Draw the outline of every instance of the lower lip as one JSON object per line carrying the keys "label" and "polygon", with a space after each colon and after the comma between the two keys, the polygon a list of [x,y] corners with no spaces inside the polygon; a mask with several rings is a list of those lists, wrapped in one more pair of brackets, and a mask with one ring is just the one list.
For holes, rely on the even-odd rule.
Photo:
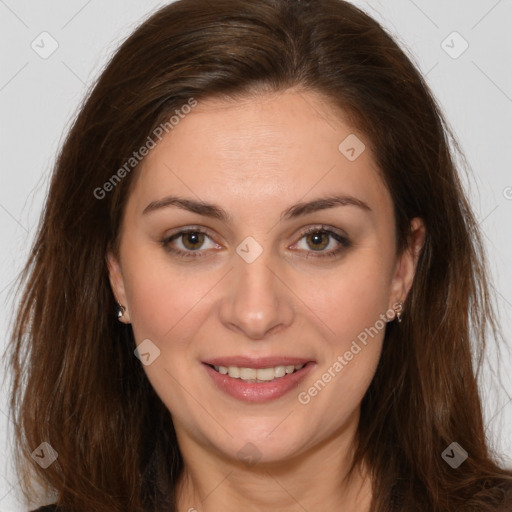
{"label": "lower lip", "polygon": [[221,374],[208,365],[203,363],[206,370],[219,389],[236,399],[248,402],[264,402],[280,398],[298,386],[299,384],[314,366],[314,362],[309,362],[302,368],[292,373],[268,382],[258,383],[250,383],[238,378],[233,378],[228,375]]}

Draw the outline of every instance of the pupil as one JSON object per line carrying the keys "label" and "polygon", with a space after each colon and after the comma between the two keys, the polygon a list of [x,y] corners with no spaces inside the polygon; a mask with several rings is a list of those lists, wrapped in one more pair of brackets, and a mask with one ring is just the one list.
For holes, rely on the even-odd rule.
{"label": "pupil", "polygon": [[326,242],[322,243],[322,237],[325,237],[325,233],[319,232],[315,232],[310,235],[315,246],[316,249],[325,247],[325,243]]}
{"label": "pupil", "polygon": [[198,244],[201,245],[201,238],[202,234],[194,232],[190,232],[189,234],[188,232],[185,238],[185,245],[188,246],[193,246]]}

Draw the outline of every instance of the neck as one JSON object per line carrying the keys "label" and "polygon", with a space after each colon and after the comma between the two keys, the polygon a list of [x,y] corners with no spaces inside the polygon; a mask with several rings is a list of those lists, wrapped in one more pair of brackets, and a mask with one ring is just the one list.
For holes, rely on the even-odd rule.
{"label": "neck", "polygon": [[366,467],[357,467],[349,474],[349,469],[353,459],[357,421],[308,450],[285,461],[258,462],[250,467],[239,461],[230,459],[194,444],[179,442],[185,464],[183,472],[176,487],[178,510],[192,512],[211,512],[221,510],[228,512],[242,510],[279,510],[285,512],[304,510],[321,510],[325,512],[366,512],[370,510],[371,494],[371,481]]}

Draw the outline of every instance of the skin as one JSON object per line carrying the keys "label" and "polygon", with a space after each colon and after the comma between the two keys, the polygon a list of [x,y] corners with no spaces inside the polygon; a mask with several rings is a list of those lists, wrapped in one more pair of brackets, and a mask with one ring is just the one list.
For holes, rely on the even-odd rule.
{"label": "skin", "polygon": [[[153,387],[171,412],[186,469],[178,485],[178,510],[282,510],[369,511],[372,485],[365,467],[346,478],[353,453],[361,401],[374,375],[382,347],[384,328],[369,340],[367,344],[307,405],[298,402],[297,393],[308,390],[349,347],[361,332],[370,327],[409,292],[426,230],[420,218],[411,220],[410,248],[400,255],[396,254],[392,198],[379,176],[369,145],[355,161],[350,161],[337,148],[350,133],[365,141],[365,137],[345,122],[343,115],[315,93],[290,90],[274,94],[264,93],[237,101],[206,100],[200,103],[145,158],[126,205],[121,230],[119,260],[110,252],[107,257],[113,294],[126,309],[121,321],[132,324],[137,344],[149,338],[161,353],[145,370]],[[230,355],[303,357],[317,364],[298,387],[281,398],[262,403],[242,402],[223,393],[214,384],[201,362],[207,358]],[[142,214],[147,205],[170,194],[217,204],[233,217],[228,223],[172,206]],[[334,194],[350,195],[368,204],[372,211],[349,205],[320,210],[294,219],[280,221],[281,212],[295,204]],[[187,259],[164,250],[161,240],[188,226],[205,228],[209,236],[191,241],[185,235],[169,244],[185,251],[203,253],[204,257]],[[352,245],[346,248],[327,235],[316,242],[302,232],[323,224],[348,237]],[[264,251],[250,264],[235,252],[238,245],[251,235]],[[236,454],[249,441],[257,448],[259,461],[247,466]],[[339,247],[343,250],[334,258],[314,256]]]}

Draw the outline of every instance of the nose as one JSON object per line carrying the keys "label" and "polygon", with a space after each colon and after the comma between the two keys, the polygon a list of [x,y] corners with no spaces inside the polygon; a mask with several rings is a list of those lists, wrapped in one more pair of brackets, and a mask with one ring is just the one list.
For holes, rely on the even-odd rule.
{"label": "nose", "polygon": [[227,328],[237,331],[252,340],[259,340],[268,339],[270,333],[275,333],[284,329],[292,324],[295,315],[292,298],[293,294],[287,286],[285,272],[273,262],[267,254],[269,250],[265,250],[255,261],[248,263],[242,258],[235,255],[234,268],[229,274],[229,280],[225,285],[225,295],[220,308],[220,317],[222,322]]}

